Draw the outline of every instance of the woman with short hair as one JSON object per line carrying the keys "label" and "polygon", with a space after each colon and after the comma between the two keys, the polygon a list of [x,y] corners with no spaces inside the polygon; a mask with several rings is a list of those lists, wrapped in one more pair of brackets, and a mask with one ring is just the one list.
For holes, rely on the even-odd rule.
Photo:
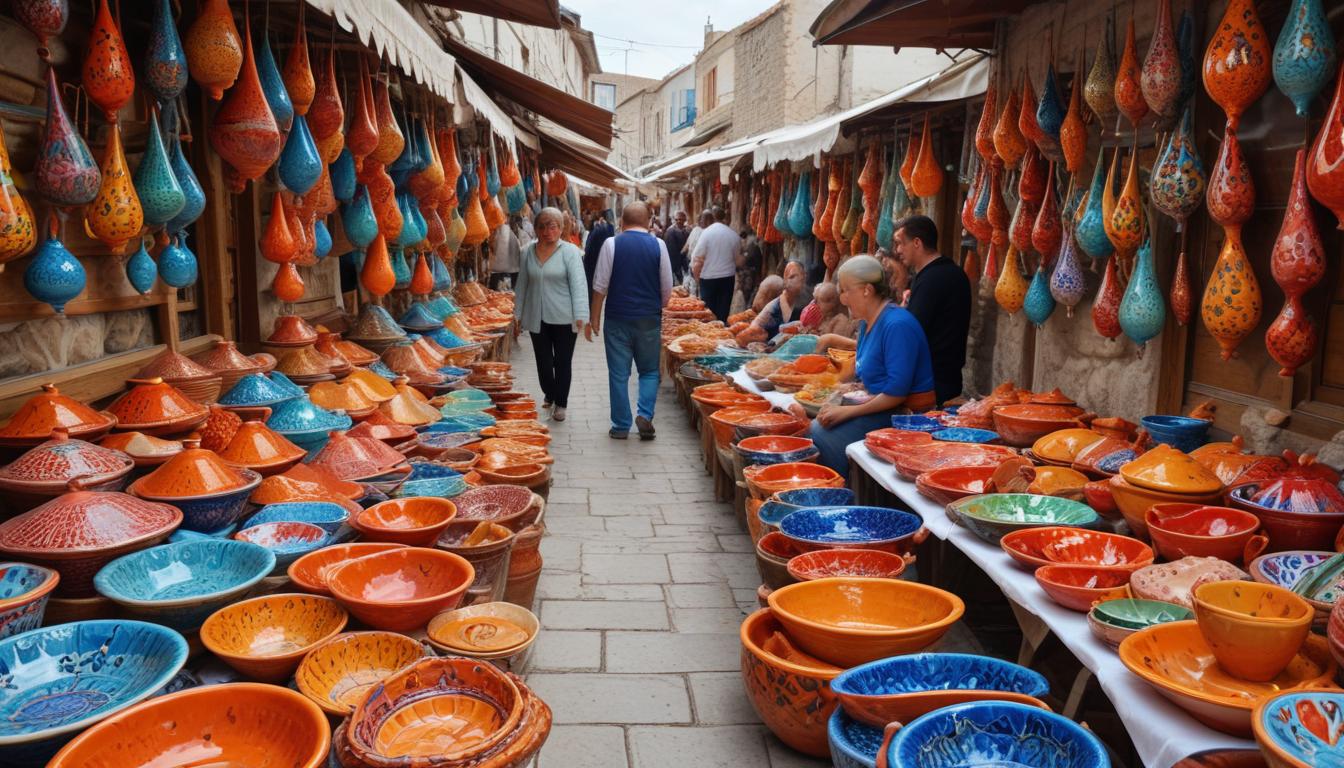
{"label": "woman with short hair", "polygon": [[515,296],[515,315],[531,337],[540,383],[544,396],[543,409],[551,409],[551,419],[564,422],[572,375],[572,359],[577,336],[589,320],[588,290],[583,263],[583,252],[576,246],[562,239],[567,217],[558,208],[546,207],[537,213],[534,224],[537,239],[522,250]]}

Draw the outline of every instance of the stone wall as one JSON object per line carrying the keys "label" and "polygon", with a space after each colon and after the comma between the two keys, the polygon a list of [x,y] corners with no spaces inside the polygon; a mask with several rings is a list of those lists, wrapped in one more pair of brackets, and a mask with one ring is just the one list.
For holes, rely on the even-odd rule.
{"label": "stone wall", "polygon": [[49,371],[54,371],[97,360],[105,356],[147,347],[158,343],[150,309],[131,310],[69,317],[51,317],[0,325],[0,378],[8,378]]}
{"label": "stone wall", "polygon": [[785,9],[781,7],[754,26],[739,32],[735,52],[735,100],[740,106],[736,111],[732,133],[735,138],[753,135],[784,125],[785,109],[785,82],[780,75],[785,70],[786,52],[785,39],[787,22]]}

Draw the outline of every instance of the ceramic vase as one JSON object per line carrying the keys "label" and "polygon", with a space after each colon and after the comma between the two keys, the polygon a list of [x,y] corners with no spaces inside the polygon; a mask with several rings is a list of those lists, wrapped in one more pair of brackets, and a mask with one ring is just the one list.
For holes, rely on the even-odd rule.
{"label": "ceramic vase", "polygon": [[1146,239],[1138,251],[1135,268],[1125,289],[1119,310],[1119,322],[1124,334],[1138,345],[1141,353],[1145,344],[1160,333],[1165,322],[1165,306],[1161,289],[1157,281],[1151,237]]}
{"label": "ceramic vase", "polygon": [[1223,360],[1231,359],[1242,340],[1254,330],[1260,319],[1261,297],[1259,286],[1241,242],[1240,225],[1225,226],[1224,242],[1205,289],[1201,306],[1201,317],[1206,329],[1219,345]]}
{"label": "ceramic vase", "polygon": [[1036,251],[1041,254],[1047,263],[1052,262],[1059,253],[1062,237],[1061,217],[1054,185],[1054,163],[1050,167],[1046,189],[1041,207],[1035,219],[1031,234],[1031,242]]}
{"label": "ceramic vase", "polygon": [[158,277],[167,285],[176,289],[188,287],[194,284],[198,277],[198,265],[196,257],[187,245],[185,235],[177,235],[170,238],[168,245],[163,248],[158,257]]}
{"label": "ceramic vase", "polygon": [[289,131],[294,115],[294,107],[286,90],[279,67],[275,60],[269,40],[269,33],[263,33],[260,47],[256,55],[258,75],[266,101],[278,126],[281,131]]}
{"label": "ceramic vase", "polygon": [[361,284],[369,294],[375,297],[384,296],[392,290],[396,282],[396,278],[384,238],[381,234],[376,236],[367,249],[360,275]]}
{"label": "ceramic vase", "polygon": [[1327,83],[1334,70],[1336,52],[1335,43],[1321,0],[1293,0],[1287,19],[1280,33],[1273,51],[1272,72],[1276,85],[1294,104],[1297,114],[1302,117],[1308,117],[1312,100]]}
{"label": "ceramic vase", "polygon": [[86,55],[83,62],[81,82],[86,94],[103,112],[109,122],[113,121],[116,114],[133,95],[135,84],[134,73],[125,44],[118,26],[113,17],[107,0],[100,0],[90,32]]}
{"label": "ceramic vase", "polygon": [[391,253],[391,262],[394,278],[394,289],[399,290],[404,290],[409,288],[411,277],[411,270],[406,258],[404,250],[400,248],[394,248]]}
{"label": "ceramic vase", "polygon": [[10,7],[15,19],[36,36],[39,43],[39,56],[43,59],[48,58],[47,46],[49,38],[61,34],[65,29],[69,16],[68,0],[11,0]]}
{"label": "ceramic vase", "polygon": [[1192,126],[1192,109],[1187,107],[1181,121],[1179,130],[1172,132],[1155,164],[1150,178],[1149,195],[1154,206],[1176,222],[1177,231],[1182,231],[1187,219],[1199,206],[1202,201],[1206,185],[1206,175],[1195,144]]}
{"label": "ceramic vase", "polygon": [[995,286],[994,295],[995,300],[1004,311],[1011,315],[1022,309],[1028,286],[1027,281],[1023,278],[1017,249],[1010,245],[1007,252],[1005,262],[1000,272]]}
{"label": "ceramic vase", "polygon": [[4,126],[0,121],[0,271],[5,263],[30,253],[36,246],[36,228],[34,214],[28,202],[19,192],[12,176],[12,166],[4,137]]}
{"label": "ceramic vase", "polygon": [[1235,131],[1230,119],[1226,125],[1219,155],[1209,179],[1206,195],[1209,214],[1212,219],[1221,226],[1239,226],[1249,219],[1254,208],[1255,194],[1254,184],[1249,168],[1244,158]]}
{"label": "ceramic vase", "polygon": [[[1026,141],[1018,126],[1018,118],[1021,107],[1020,96],[1014,89],[1010,89],[1001,114],[993,134],[994,145],[997,153],[1007,168],[1016,168],[1026,150]],[[908,188],[908,178],[905,184]]]}
{"label": "ceramic vase", "polygon": [[1075,307],[1084,296],[1086,283],[1073,234],[1070,230],[1065,229],[1059,256],[1055,264],[1050,278],[1049,289],[1054,300],[1065,307],[1067,317],[1072,319]]}
{"label": "ceramic vase", "polygon": [[149,122],[149,133],[146,149],[134,174],[135,188],[144,212],[145,223],[151,227],[157,227],[165,224],[180,213],[186,202],[185,194],[174,173],[162,136],[156,116],[151,115]]}
{"label": "ceramic vase", "polygon": [[978,153],[984,163],[988,163],[997,157],[997,152],[994,146],[993,134],[995,126],[995,115],[997,92],[992,82],[987,89],[975,135],[975,145]]}
{"label": "ceramic vase", "polygon": [[1137,128],[1138,123],[1148,114],[1149,108],[1142,91],[1141,76],[1141,69],[1136,48],[1134,22],[1131,17],[1127,27],[1125,42],[1117,70],[1114,91],[1114,96],[1117,107],[1133,127]]}
{"label": "ceramic vase", "polygon": [[1081,103],[1081,92],[1082,86],[1079,78],[1075,77],[1071,87],[1068,110],[1061,124],[1059,137],[1061,153],[1064,159],[1066,169],[1076,180],[1076,175],[1080,173],[1085,162],[1087,143],[1087,128],[1084,122]]}
{"label": "ceramic vase", "polygon": [[1039,328],[1043,326],[1055,309],[1056,304],[1049,287],[1050,277],[1046,271],[1046,267],[1043,262],[1037,269],[1028,289],[1023,305],[1024,312],[1029,321]]}
{"label": "ceramic vase", "polygon": [[146,50],[143,70],[146,87],[162,104],[175,100],[185,89],[189,76],[186,56],[172,12],[171,0],[156,0],[154,11],[150,24],[150,34]]}
{"label": "ceramic vase", "polygon": [[1234,132],[1244,110],[1265,92],[1271,77],[1271,53],[1267,33],[1257,13],[1254,0],[1229,0],[1221,20],[1213,30],[1205,52],[1203,64],[1203,84],[1210,98],[1223,109]]}
{"label": "ceramic vase", "polygon": [[279,267],[271,283],[271,292],[280,301],[291,303],[301,300],[304,293],[304,284],[295,265],[291,262],[286,262]]}
{"label": "ceramic vase", "polygon": [[244,57],[242,43],[227,0],[203,0],[199,8],[199,14],[188,30],[183,40],[190,75],[207,93],[212,100],[222,99],[224,91],[232,87],[238,77]]}
{"label": "ceramic vase", "polygon": [[1078,245],[1092,260],[1108,258],[1115,248],[1107,236],[1102,205],[1106,182],[1104,157],[1105,153],[1104,148],[1099,150],[1092,181],[1087,194],[1086,203],[1080,209],[1080,214],[1076,220],[1076,237]]}
{"label": "ceramic vase", "polygon": [[1108,339],[1115,339],[1123,332],[1119,322],[1119,309],[1122,298],[1122,290],[1116,265],[1116,259],[1108,259],[1102,281],[1092,306],[1091,314],[1094,327],[1100,335]]}
{"label": "ceramic vase", "polygon": [[298,248],[289,229],[282,193],[277,190],[274,194],[268,219],[258,243],[261,254],[268,261],[278,264],[287,263],[293,259]]}
{"label": "ceramic vase", "polygon": [[1105,29],[1099,39],[1097,49],[1083,89],[1084,100],[1096,116],[1106,122],[1116,114],[1116,107],[1114,98],[1115,74],[1111,42],[1113,38],[1113,17],[1108,16]]}
{"label": "ceramic vase", "polygon": [[50,305],[58,315],[63,315],[67,304],[82,293],[86,284],[86,272],[79,260],[65,247],[58,236],[54,214],[52,214],[47,237],[37,249],[24,272],[23,280],[25,289],[34,298]]}
{"label": "ceramic vase", "polygon": [[318,80],[312,105],[307,115],[310,128],[316,140],[325,139],[341,131],[345,121],[345,111],[335,71],[335,46],[329,48],[321,78]]}
{"label": "ceramic vase", "polygon": [[45,127],[34,170],[37,192],[55,206],[69,208],[88,204],[97,196],[100,186],[100,173],[83,138],[79,134],[66,111],[54,71],[49,65],[47,71],[47,110]]}
{"label": "ceramic vase", "polygon": [[1305,181],[1305,150],[1299,150],[1296,157],[1293,183],[1283,221],[1271,253],[1270,264],[1273,277],[1285,294],[1285,304],[1266,332],[1266,345],[1271,357],[1282,366],[1279,375],[1289,377],[1295,374],[1296,369],[1314,357],[1318,336],[1315,324],[1301,303],[1301,297],[1324,278],[1327,263],[1323,243],[1313,217]]}
{"label": "ceramic vase", "polygon": [[85,209],[84,221],[87,233],[104,244],[115,253],[122,253],[129,242],[139,234],[144,222],[143,210],[126,164],[119,122],[115,121],[109,125],[109,135],[100,172],[101,178],[100,189],[94,200]]}
{"label": "ceramic vase", "polygon": [[1157,17],[1153,36],[1143,63],[1140,80],[1142,94],[1149,109],[1167,123],[1177,116],[1177,106],[1181,85],[1181,64],[1172,25],[1170,0],[1158,0]]}
{"label": "ceramic vase", "polygon": [[250,34],[245,41],[242,70],[236,86],[232,88],[216,112],[209,130],[210,143],[223,160],[236,172],[226,179],[232,192],[241,192],[248,181],[258,179],[279,157],[284,141],[261,87]]}
{"label": "ceramic vase", "polygon": [[294,194],[302,196],[309,192],[317,182],[322,172],[323,166],[306,120],[302,114],[296,114],[279,158],[278,171],[281,182]]}
{"label": "ceramic vase", "polygon": [[147,295],[152,289],[157,276],[157,266],[148,253],[142,241],[137,248],[126,261],[125,270],[127,279],[136,292],[142,295]]}
{"label": "ceramic vase", "polygon": [[1315,199],[1334,213],[1340,229],[1344,229],[1344,63],[1342,61],[1336,81],[1335,91],[1326,116],[1315,138],[1307,161],[1306,178],[1308,188]]}

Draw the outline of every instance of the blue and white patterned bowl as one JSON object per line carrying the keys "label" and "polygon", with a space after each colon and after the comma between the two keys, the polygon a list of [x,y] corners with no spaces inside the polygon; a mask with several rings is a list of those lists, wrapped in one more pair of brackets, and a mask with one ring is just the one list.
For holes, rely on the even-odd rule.
{"label": "blue and white patterned bowl", "polygon": [[892,427],[899,430],[920,431],[931,433],[945,429],[944,425],[936,418],[921,414],[896,414],[891,417]]}
{"label": "blue and white patterned bowl", "polygon": [[1206,442],[1207,434],[1212,423],[1210,420],[1171,415],[1152,415],[1141,418],[1141,423],[1155,444],[1166,444],[1181,451],[1188,453],[1198,448]]}
{"label": "blue and white patterned bowl", "polygon": [[816,507],[847,506],[852,505],[855,499],[855,493],[847,488],[801,488],[778,492],[763,504],[759,511],[758,516],[762,523],[773,529],[777,529],[784,518],[793,513],[804,509]]}
{"label": "blue and white patterned bowl", "polygon": [[41,624],[50,595],[60,581],[59,573],[51,569],[27,563],[7,562],[0,564],[0,639],[16,635],[37,628]]}
{"label": "blue and white patterned bowl", "polygon": [[[832,690],[841,700],[841,705],[858,707],[850,714],[868,720],[866,712],[889,708],[893,711],[919,709],[919,703],[915,701],[921,694],[958,690],[998,691],[1039,698],[1049,693],[1049,683],[1042,675],[1025,667],[991,657],[956,653],[920,653],[887,658],[854,667],[844,672],[832,681]],[[930,698],[930,704],[935,708],[940,705]]]}
{"label": "blue and white patterned bowl", "polygon": [[243,528],[233,536],[235,540],[252,543],[264,547],[275,555],[275,564],[271,573],[283,573],[293,561],[304,555],[330,544],[330,537],[326,530],[319,526],[311,523],[290,521],[275,521],[262,523]]}
{"label": "blue and white patterned bowl", "polygon": [[9,768],[44,765],[59,747],[83,729],[154,694],[175,676],[188,658],[187,642],[177,631],[154,624],[120,619],[76,622],[38,629],[0,640],[0,738],[0,764]]}
{"label": "blue and white patterned bowl", "polygon": [[239,523],[233,523],[213,531],[203,532],[192,531],[180,528],[169,537],[167,543],[176,543],[182,541],[209,539],[219,539],[228,538],[240,528]]}
{"label": "blue and white patterned bowl", "polygon": [[982,701],[946,707],[919,717],[898,730],[887,749],[887,764],[904,768],[961,768],[965,766],[1029,766],[1033,768],[1110,768],[1107,750],[1097,738],[1072,720],[1039,708],[1017,703]]}
{"label": "blue and white patterned bowl", "polygon": [[883,738],[883,731],[863,724],[848,716],[841,707],[836,707],[828,722],[828,740],[830,745],[832,765],[836,768],[875,768],[877,754],[880,750]]}
{"label": "blue and white patterned bowl", "polygon": [[230,539],[207,539],[160,545],[118,558],[101,569],[94,577],[94,586],[99,593],[117,603],[132,617],[160,623],[183,632],[194,631],[217,609],[240,599],[275,568],[275,555],[263,546]]}
{"label": "blue and white patterned bowl", "polygon": [[270,504],[263,507],[245,522],[244,527],[250,527],[271,522],[302,522],[319,526],[330,536],[335,537],[348,522],[350,512],[340,505],[329,502],[306,501]]}
{"label": "blue and white patterned bowl", "polygon": [[836,547],[884,548],[898,547],[921,529],[923,522],[919,514],[890,508],[858,506],[808,507],[786,516],[780,523],[780,533],[807,550]]}
{"label": "blue and white patterned bowl", "polygon": [[1334,556],[1334,552],[1306,550],[1291,550],[1262,555],[1254,559],[1247,569],[1254,580],[1292,590],[1305,573]]}
{"label": "blue and white patterned bowl", "polygon": [[1253,712],[1252,723],[1256,740],[1272,766],[1315,766],[1321,768],[1337,768],[1344,765],[1344,741],[1339,738],[1340,729],[1344,726],[1344,691],[1291,691],[1262,699]]}
{"label": "blue and white patterned bowl", "polygon": [[989,430],[960,427],[941,429],[930,434],[935,440],[953,442],[984,444],[994,443],[999,440],[999,433]]}

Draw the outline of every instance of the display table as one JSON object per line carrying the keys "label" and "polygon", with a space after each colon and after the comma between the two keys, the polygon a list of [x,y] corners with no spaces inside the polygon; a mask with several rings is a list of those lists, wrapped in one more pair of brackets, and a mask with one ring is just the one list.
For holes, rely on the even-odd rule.
{"label": "display table", "polygon": [[760,395],[766,399],[775,409],[786,410],[796,402],[792,395],[773,391],[763,391],[758,386],[742,368],[730,374],[730,379],[735,386],[744,391]]}
{"label": "display table", "polygon": [[[1024,622],[1024,633],[1033,619],[1046,626],[1095,677],[1114,706],[1145,765],[1165,768],[1192,754],[1213,749],[1255,749],[1255,743],[1208,728],[1171,703],[1123,665],[1114,649],[1097,639],[1089,629],[1084,614],[1064,608],[1050,599],[1036,582],[1032,574],[1018,566],[1000,547],[987,543],[949,519],[943,506],[919,494],[914,483],[901,479],[895,468],[872,453],[861,441],[847,447],[847,454],[855,466],[921,516],[931,535],[958,548],[990,577],[1014,605],[1014,610]],[[1080,690],[1069,696],[1075,707]]]}

